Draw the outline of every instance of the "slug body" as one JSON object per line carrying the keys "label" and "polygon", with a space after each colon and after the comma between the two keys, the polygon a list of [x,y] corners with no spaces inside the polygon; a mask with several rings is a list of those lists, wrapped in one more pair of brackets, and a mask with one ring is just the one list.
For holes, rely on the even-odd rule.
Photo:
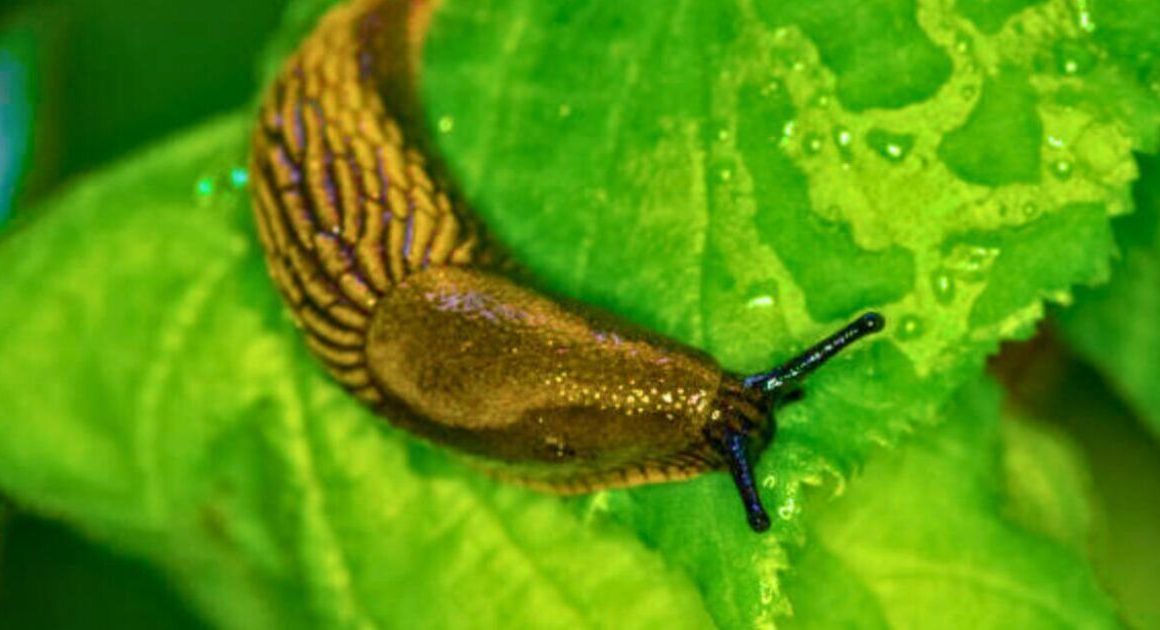
{"label": "slug body", "polygon": [[287,63],[263,103],[254,136],[251,165],[255,214],[270,273],[311,348],[336,380],[398,427],[469,454],[492,473],[542,489],[565,493],[687,478],[708,470],[729,469],[741,492],[751,527],[768,528],[749,462],[773,436],[772,410],[781,393],[852,340],[881,328],[881,317],[869,314],[780,369],[746,378],[726,373],[708,356],[585,307],[557,301],[509,278],[509,264],[480,224],[450,192],[420,149],[417,118],[411,82],[406,0],[354,0],[331,10]]}

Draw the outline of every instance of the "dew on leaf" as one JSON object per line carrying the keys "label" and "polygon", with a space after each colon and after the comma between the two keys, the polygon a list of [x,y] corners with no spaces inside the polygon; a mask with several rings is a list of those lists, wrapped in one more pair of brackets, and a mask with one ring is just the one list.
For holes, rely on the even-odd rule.
{"label": "dew on leaf", "polygon": [[1029,201],[1024,204],[1021,211],[1024,219],[1028,220],[1036,218],[1039,214],[1039,208],[1037,204]]}
{"label": "dew on leaf", "polygon": [[932,291],[936,300],[941,304],[946,305],[950,303],[954,300],[956,289],[954,279],[944,270],[939,270],[931,273],[930,279]]}
{"label": "dew on leaf", "polygon": [[780,146],[786,147],[794,135],[796,123],[791,119],[784,124],[782,129],[781,138],[779,142]]}
{"label": "dew on leaf", "polygon": [[214,195],[217,189],[217,184],[212,176],[203,176],[195,182],[194,190],[196,197],[202,200],[206,199]]}
{"label": "dew on leaf", "polygon": [[817,154],[823,149],[824,139],[820,134],[814,133],[810,133],[805,136],[803,140],[803,147],[806,152],[810,154]]}
{"label": "dew on leaf", "polygon": [[852,149],[853,136],[850,130],[844,126],[838,125],[833,128],[832,133],[833,140],[844,162],[849,162],[852,158]]}
{"label": "dew on leaf", "polygon": [[1054,49],[1056,67],[1057,71],[1066,75],[1078,75],[1086,73],[1093,68],[1097,59],[1092,52],[1078,42],[1069,40],[1058,43]]}
{"label": "dew on leaf", "polygon": [[968,35],[961,33],[955,36],[955,50],[960,53],[967,53],[971,47],[971,41]]}
{"label": "dew on leaf", "polygon": [[1077,0],[1077,23],[1080,29],[1087,33],[1093,33],[1096,29],[1096,25],[1092,16],[1089,0]]}
{"label": "dew on leaf", "polygon": [[1046,137],[1046,141],[1048,145],[1054,148],[1064,148],[1066,145],[1065,141],[1061,138],[1049,134]]}
{"label": "dew on leaf", "polygon": [[898,134],[876,128],[871,130],[867,133],[866,140],[867,144],[881,156],[891,162],[899,162],[904,159],[914,144],[914,136],[909,134]]}
{"label": "dew on leaf", "polygon": [[746,307],[751,309],[764,308],[768,308],[774,306],[776,302],[774,296],[770,295],[760,295],[750,298],[746,303]]}
{"label": "dew on leaf", "polygon": [[777,509],[777,513],[780,519],[788,520],[794,517],[797,513],[799,509],[797,504],[794,498],[790,497]]}
{"label": "dew on leaf", "polygon": [[1058,180],[1065,181],[1071,177],[1073,169],[1073,165],[1070,161],[1061,159],[1052,163],[1051,168],[1052,173]]}
{"label": "dew on leaf", "polygon": [[945,259],[945,266],[958,277],[970,281],[977,281],[982,280],[999,254],[999,249],[995,247],[959,243],[954,245]]}
{"label": "dew on leaf", "polygon": [[558,108],[557,113],[560,118],[565,118],[569,117],[572,113],[572,108],[570,104],[566,103],[561,103]]}
{"label": "dew on leaf", "polygon": [[744,292],[745,306],[750,309],[763,309],[772,307],[776,305],[779,291],[779,287],[776,281],[770,280],[764,280],[750,286]]}
{"label": "dew on leaf", "polygon": [[847,128],[840,126],[834,127],[834,137],[836,144],[840,147],[849,147],[852,142],[852,134]]}
{"label": "dew on leaf", "polygon": [[231,185],[235,189],[243,189],[249,184],[249,175],[248,170],[244,167],[235,167],[230,170],[228,177]]}
{"label": "dew on leaf", "polygon": [[437,123],[437,128],[440,133],[446,134],[451,132],[454,128],[454,118],[446,115],[441,117],[440,117]]}
{"label": "dew on leaf", "polygon": [[901,318],[897,327],[898,332],[897,337],[901,340],[912,340],[922,336],[925,331],[923,322],[921,318],[912,314],[908,314]]}
{"label": "dew on leaf", "polygon": [[782,83],[778,79],[767,84],[761,88],[760,93],[763,96],[771,96],[782,91],[783,87]]}

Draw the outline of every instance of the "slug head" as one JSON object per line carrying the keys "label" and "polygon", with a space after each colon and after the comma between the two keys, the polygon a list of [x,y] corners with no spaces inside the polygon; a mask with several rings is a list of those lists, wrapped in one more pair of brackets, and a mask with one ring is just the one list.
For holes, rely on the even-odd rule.
{"label": "slug head", "polygon": [[770,527],[770,519],[761,502],[753,471],[754,458],[774,437],[776,422],[771,415],[777,404],[793,393],[802,379],[856,340],[882,330],[886,322],[880,314],[871,312],[863,315],[839,331],[784,364],[767,371],[736,380],[727,375],[710,426],[706,428],[706,437],[727,464],[742,500],[750,527],[758,533]]}

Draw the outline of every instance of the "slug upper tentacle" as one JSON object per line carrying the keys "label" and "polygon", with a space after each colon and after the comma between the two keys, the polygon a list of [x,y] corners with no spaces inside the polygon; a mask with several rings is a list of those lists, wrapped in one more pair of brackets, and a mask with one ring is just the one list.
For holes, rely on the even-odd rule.
{"label": "slug upper tentacle", "polygon": [[251,166],[256,223],[272,277],[311,349],[336,380],[399,427],[470,454],[496,475],[560,493],[687,478],[708,470],[730,469],[742,496],[752,528],[762,530],[770,524],[757,493],[751,461],[773,436],[772,409],[786,384],[793,383],[857,338],[881,328],[881,317],[868,315],[780,369],[745,379],[726,373],[709,356],[590,309],[565,304],[512,280],[502,257],[479,221],[456,199],[425,151],[410,79],[411,52],[406,35],[409,0],[354,0],[333,8],[287,62],[262,103],[253,139]]}

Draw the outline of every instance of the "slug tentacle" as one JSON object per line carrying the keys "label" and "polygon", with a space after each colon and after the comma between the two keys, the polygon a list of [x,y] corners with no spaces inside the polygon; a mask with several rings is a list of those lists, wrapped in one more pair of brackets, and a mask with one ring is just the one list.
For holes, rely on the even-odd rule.
{"label": "slug tentacle", "polygon": [[882,327],[881,316],[868,315],[782,367],[745,379],[726,373],[707,355],[583,306],[556,300],[514,280],[510,263],[446,183],[425,146],[413,84],[413,0],[353,0],[332,9],[286,63],[260,107],[251,156],[254,214],[270,273],[312,351],[340,383],[400,428],[468,454],[494,475],[550,491],[568,493],[688,478],[708,470],[731,470],[752,527],[759,531],[769,527],[751,467],[754,456],[772,440],[776,426],[770,413],[787,388],[855,340]]}
{"label": "slug tentacle", "polygon": [[743,380],[747,387],[761,388],[775,398],[781,394],[854,342],[861,338],[879,331],[884,327],[885,321],[881,314],[874,312],[864,314],[837,332],[811,347],[788,362],[769,371],[749,376]]}

